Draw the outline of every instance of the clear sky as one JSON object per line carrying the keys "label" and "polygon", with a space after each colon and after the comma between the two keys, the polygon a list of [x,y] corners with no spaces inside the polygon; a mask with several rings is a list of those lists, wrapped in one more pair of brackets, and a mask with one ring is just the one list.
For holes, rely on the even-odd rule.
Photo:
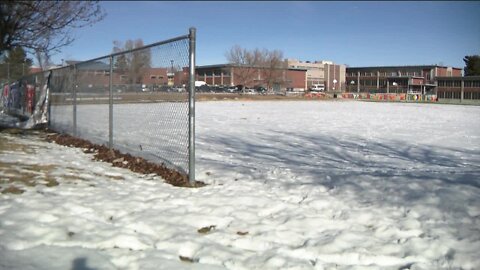
{"label": "clear sky", "polygon": [[464,55],[480,54],[480,2],[426,2],[422,1],[410,2],[353,2],[249,1],[176,2],[134,1],[107,2],[100,2],[107,14],[104,20],[90,27],[74,30],[75,42],[53,57],[55,63],[60,64],[62,59],[86,60],[111,54],[114,40],[141,39],[147,44],[187,34],[189,27],[197,27],[197,65],[221,64],[226,62],[225,52],[235,45],[250,49],[256,48],[277,49],[282,50],[285,58],[293,58],[301,60],[329,60],[350,66],[409,65],[440,64],[464,68]]}

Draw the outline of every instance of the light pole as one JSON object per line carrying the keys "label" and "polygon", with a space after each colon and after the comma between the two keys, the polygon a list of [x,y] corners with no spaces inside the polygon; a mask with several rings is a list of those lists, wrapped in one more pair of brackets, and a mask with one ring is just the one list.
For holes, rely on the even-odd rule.
{"label": "light pole", "polygon": [[395,93],[399,92],[398,91],[398,84],[395,82],[393,82],[392,85],[395,86]]}
{"label": "light pole", "polygon": [[350,83],[351,87],[350,88],[350,92],[354,92],[352,90],[355,84],[355,82],[353,79]]}
{"label": "light pole", "polygon": [[174,60],[170,60],[171,64],[171,68],[170,77],[169,75],[171,82],[169,83],[172,87],[174,84]]}

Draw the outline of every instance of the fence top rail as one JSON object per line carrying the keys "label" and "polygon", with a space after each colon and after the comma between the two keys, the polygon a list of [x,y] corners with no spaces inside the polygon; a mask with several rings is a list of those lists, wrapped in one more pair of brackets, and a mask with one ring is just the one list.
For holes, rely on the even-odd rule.
{"label": "fence top rail", "polygon": [[84,63],[95,61],[106,58],[113,57],[124,54],[126,54],[145,49],[173,42],[185,39],[187,39],[191,36],[188,34],[166,40],[157,42],[140,47],[129,50],[123,51],[118,52],[103,56],[88,60],[83,61],[73,64],[65,66],[55,68],[48,70],[50,71],[62,69],[75,66],[80,65]]}

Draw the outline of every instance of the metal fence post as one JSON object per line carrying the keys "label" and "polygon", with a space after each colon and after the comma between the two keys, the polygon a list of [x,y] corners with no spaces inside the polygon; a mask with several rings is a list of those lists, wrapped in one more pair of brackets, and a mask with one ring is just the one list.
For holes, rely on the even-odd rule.
{"label": "metal fence post", "polygon": [[73,93],[73,135],[76,136],[77,134],[77,94],[76,75],[76,65],[73,65],[73,77],[72,81]]}
{"label": "metal fence post", "polygon": [[196,34],[196,29],[192,27],[189,30],[189,182],[192,186],[195,182],[195,56]]}
{"label": "metal fence post", "polygon": [[110,56],[110,65],[109,84],[109,148],[112,149],[113,147],[113,56]]}

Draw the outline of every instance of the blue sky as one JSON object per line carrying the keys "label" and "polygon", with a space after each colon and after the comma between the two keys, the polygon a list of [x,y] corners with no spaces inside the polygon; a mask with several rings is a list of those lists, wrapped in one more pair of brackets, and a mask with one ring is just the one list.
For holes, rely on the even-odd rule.
{"label": "blue sky", "polygon": [[395,2],[305,2],[245,1],[184,2],[127,1],[111,2],[100,2],[107,14],[104,20],[92,26],[75,30],[75,42],[53,57],[54,63],[61,63],[61,59],[87,60],[112,53],[113,40],[142,39],[147,44],[187,34],[189,26],[197,27],[197,65],[205,65],[226,63],[225,52],[235,45],[250,49],[256,48],[277,49],[282,50],[285,57],[303,60],[328,60],[351,66],[406,65],[440,64],[464,68],[464,55],[480,54],[480,2]]}

